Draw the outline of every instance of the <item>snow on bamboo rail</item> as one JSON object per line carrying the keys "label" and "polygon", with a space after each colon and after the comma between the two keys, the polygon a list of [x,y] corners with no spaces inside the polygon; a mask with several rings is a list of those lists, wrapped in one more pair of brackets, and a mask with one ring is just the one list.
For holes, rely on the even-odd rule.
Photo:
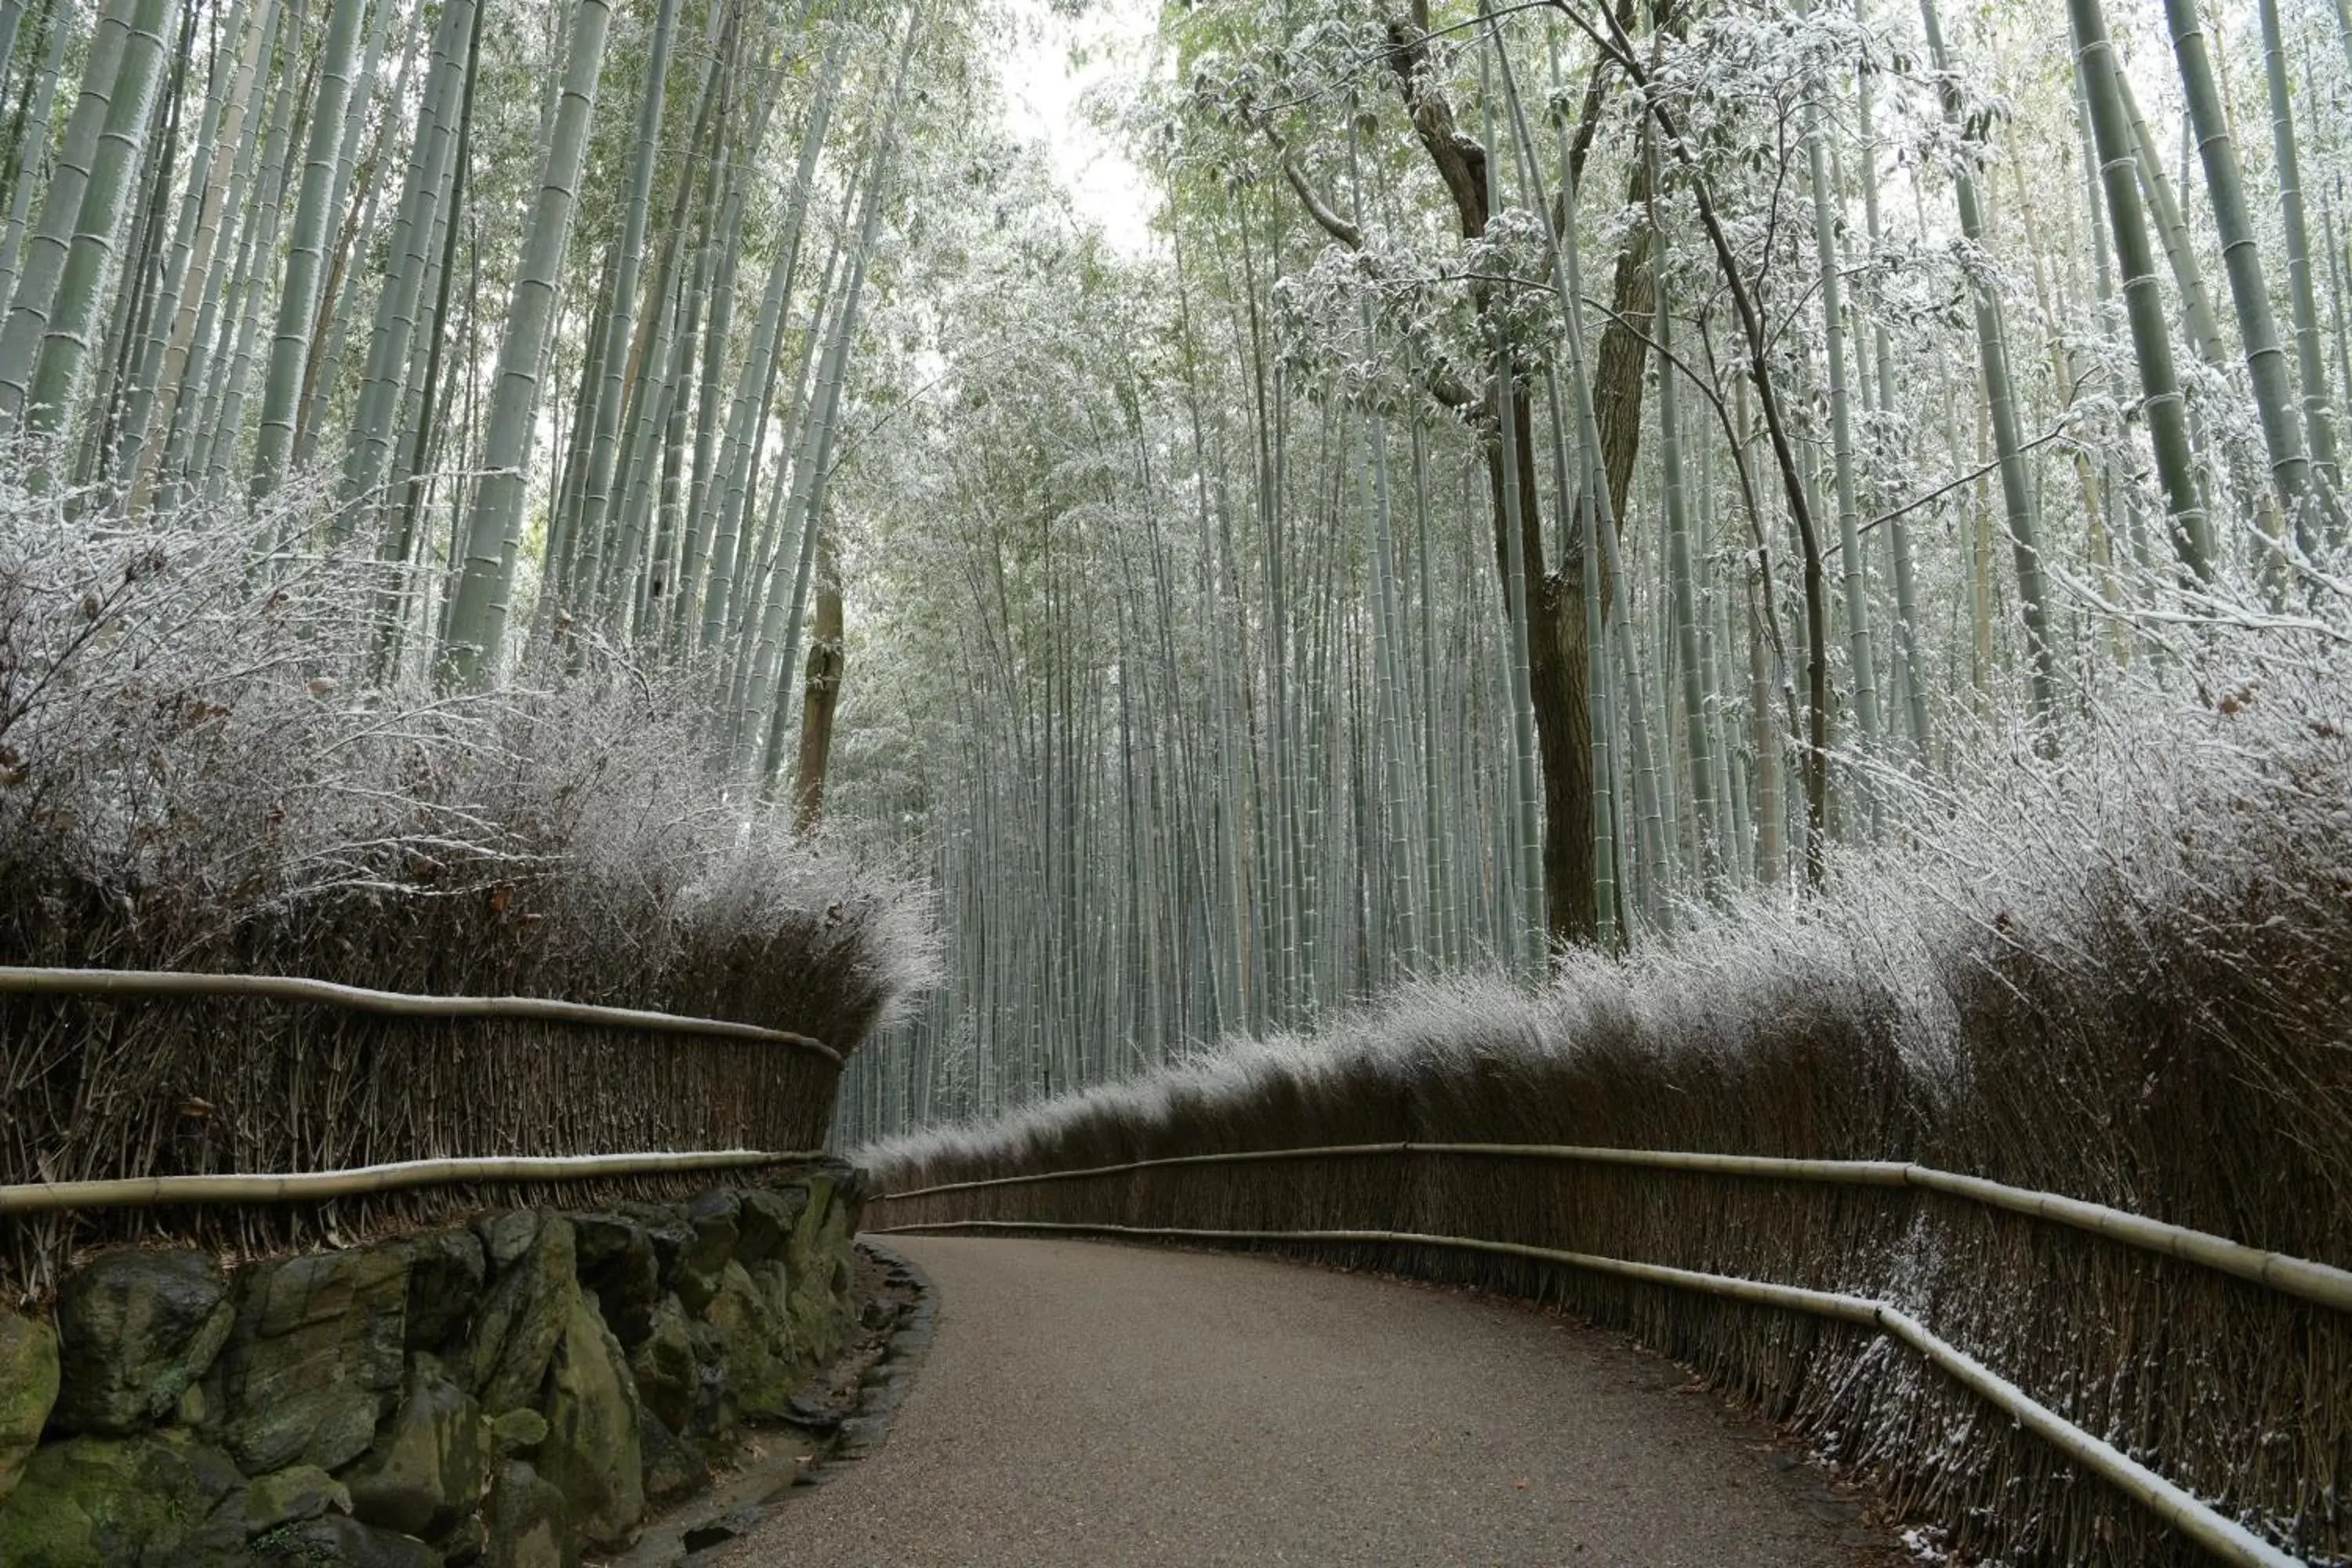
{"label": "snow on bamboo rail", "polygon": [[2131,1247],[2200,1265],[2337,1310],[2352,1312],[2352,1271],[2267,1250],[2102,1205],[1903,1162],[1791,1158],[1601,1147],[1469,1142],[1398,1142],[1273,1150],[1213,1152],[945,1184],[875,1196],[874,1205],[958,1192],[1097,1177],[1148,1169],[1394,1154],[1539,1159],[1839,1185],[1917,1188],[2079,1229]]}
{"label": "snow on bamboo rail", "polygon": [[[2305,1563],[2258,1537],[2179,1487],[2039,1403],[2006,1379],[1889,1303],[1864,1298],[1605,1257],[1478,1238],[1377,1230],[1229,1230],[1071,1223],[963,1220],[883,1227],[879,1234],[964,1231],[1076,1234],[1179,1241],[1417,1246],[1517,1258],[1759,1304],[1871,1328],[1908,1346],[1947,1375],[2086,1468],[2223,1563],[2252,1568],[2309,1568]],[[1405,1145],[1350,1146],[1349,1152]]]}
{"label": "snow on bamboo rail", "polygon": [[833,1047],[806,1036],[740,1022],[530,997],[436,996],[379,991],[335,983],[292,977],[223,973],[0,966],[0,994],[87,996],[103,999],[257,998],[307,1003],[385,1016],[447,1019],[485,1018],[526,1019],[611,1029],[680,1034],[773,1044],[815,1054],[839,1066],[844,1058]]}
{"label": "snow on bamboo rail", "polygon": [[347,1196],[459,1184],[563,1182],[778,1166],[823,1159],[823,1151],[723,1150],[564,1156],[512,1156],[419,1160],[314,1173],[194,1175],[90,1180],[0,1186],[0,1215],[142,1206],[324,1201]]}

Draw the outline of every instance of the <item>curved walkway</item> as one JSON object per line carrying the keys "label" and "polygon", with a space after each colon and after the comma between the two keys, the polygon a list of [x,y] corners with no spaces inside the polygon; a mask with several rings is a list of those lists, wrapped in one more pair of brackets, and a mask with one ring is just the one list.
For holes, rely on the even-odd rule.
{"label": "curved walkway", "polygon": [[1510,1302],[1259,1258],[1058,1240],[893,1237],[940,1291],[936,1337],[882,1450],[792,1500],[721,1562],[735,1568],[1145,1564],[1526,1564],[1659,1568],[1889,1568],[1906,1560],[1860,1506],[1673,1367],[1605,1333]]}

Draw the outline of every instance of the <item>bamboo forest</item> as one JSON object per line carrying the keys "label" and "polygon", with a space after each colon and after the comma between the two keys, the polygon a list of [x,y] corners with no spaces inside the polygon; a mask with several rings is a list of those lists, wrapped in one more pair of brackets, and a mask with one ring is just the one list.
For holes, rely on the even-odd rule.
{"label": "bamboo forest", "polygon": [[2343,1568],[2352,1534],[2352,0],[0,0],[0,1568],[481,1568],[1703,1563],[1779,1568]]}
{"label": "bamboo forest", "polygon": [[[997,1112],[1250,1040],[1300,1034],[1450,979],[1521,988],[1862,897],[1873,868],[1979,826],[2097,796],[2133,716],[2247,704],[2214,671],[2279,656],[2325,672],[2349,635],[2339,414],[2352,387],[2352,13],[2342,0],[5,0],[0,5],[0,374],[11,624],[0,777],[84,825],[160,783],[102,783],[37,721],[77,683],[71,651],[110,639],[150,686],[223,678],[247,626],[352,737],[501,703],[546,719],[544,745],[657,763],[705,837],[775,830],[831,847],[904,897],[916,989],[845,1080],[845,1141]],[[1111,203],[1075,196],[1067,139],[1013,112],[1091,26],[1102,58],[1056,111],[1108,163]],[[398,773],[339,775],[337,740],[285,764],[307,789],[399,792]],[[329,853],[337,879],[379,877],[358,838]]]}

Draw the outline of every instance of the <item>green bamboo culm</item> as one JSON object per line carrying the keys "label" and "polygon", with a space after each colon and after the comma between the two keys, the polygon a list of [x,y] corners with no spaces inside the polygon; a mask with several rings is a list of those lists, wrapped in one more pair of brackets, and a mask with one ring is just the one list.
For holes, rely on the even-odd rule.
{"label": "green bamboo culm", "polygon": [[[1927,701],[1927,665],[1921,652],[1918,630],[1920,620],[1914,553],[1908,520],[1898,513],[1885,520],[1895,591],[1895,682],[1902,697],[1900,712],[1916,763],[1925,763],[1931,752],[1931,731]],[[1872,68],[1866,62],[1856,73],[1856,125],[1866,166],[1862,183],[1866,232],[1872,255],[1876,255],[1883,242]],[[1879,409],[1893,409],[1895,382],[1890,337],[1883,313],[1872,321],[1873,358],[1877,373]],[[1856,24],[1865,24],[1866,0],[1854,0]]]}
{"label": "green bamboo culm", "polygon": [[496,668],[509,614],[544,352],[554,324],[556,302],[612,16],[612,0],[578,0],[566,76],[543,153],[543,170],[509,303],[481,465],[484,471],[465,524],[462,570],[448,613],[448,637],[442,649],[441,680],[450,688],[478,688]]}
{"label": "green bamboo culm", "polygon": [[[144,32],[151,46],[160,48],[161,8],[151,0],[113,0],[100,15],[89,41],[79,98],[67,124],[42,200],[40,216],[31,237],[0,335],[0,434],[24,424],[73,251],[81,237],[85,197],[94,184],[103,137],[116,99],[129,97],[135,68],[134,33]],[[140,124],[145,121],[145,103],[136,105]],[[127,180],[117,191],[118,201],[127,195]],[[58,409],[47,417],[52,423],[63,416]]]}
{"label": "green bamboo culm", "polygon": [[[1533,706],[1531,651],[1532,607],[1528,601],[1527,521],[1523,510],[1515,403],[1518,395],[1515,353],[1500,321],[1490,319],[1486,325],[1495,371],[1491,398],[1496,426],[1505,506],[1503,563],[1508,636],[1506,652],[1512,747],[1513,858],[1517,863],[1517,925],[1526,977],[1538,980],[1549,969],[1549,942],[1543,873],[1543,831],[1538,812],[1540,795]],[[1512,78],[1497,34],[1493,42],[1507,89]],[[1490,102],[1486,143],[1495,145]],[[1517,139],[1522,150],[1528,142],[1523,127]],[[1481,15],[1492,16],[1485,0],[1481,0]],[[1538,198],[1534,205],[1548,213],[1548,205]]]}
{"label": "green bamboo culm", "polygon": [[2340,501],[2340,478],[2319,317],[2278,0],[2259,0],[2258,9],[2263,41],[2266,85],[2272,118],[2273,151],[2286,258],[2305,443],[2320,507],[2327,519],[2329,534],[2341,537],[2344,521]]}
{"label": "green bamboo culm", "polygon": [[320,289],[328,234],[338,215],[331,210],[344,121],[368,0],[337,0],[330,14],[320,61],[304,167],[268,361],[250,489],[257,500],[272,492],[283,479],[292,447]]}
{"label": "green bamboo culm", "polygon": [[2210,527],[2195,478],[2186,418],[2141,199],[2140,175],[2118,71],[2099,0],[2067,0],[2080,82],[2089,110],[2109,225],[2142,386],[2142,407],[2168,510],[2176,553],[2189,575],[2202,583],[2213,574]]}
{"label": "green bamboo culm", "polygon": [[5,229],[0,229],[0,322],[5,322],[18,282],[26,233],[32,213],[31,204],[41,181],[37,177],[50,143],[51,120],[67,51],[76,31],[66,16],[57,15],[50,19],[47,49],[29,102],[26,103]]}
{"label": "green bamboo culm", "polygon": [[2284,350],[2280,342],[2233,141],[2196,0],[2163,0],[2189,119],[2194,128],[2277,499],[2293,525],[2298,544],[2307,552],[2317,543],[2312,526],[2310,466]]}
{"label": "green bamboo culm", "polygon": [[2126,77],[2118,72],[2113,79],[2129,122],[2132,150],[2137,167],[2145,210],[2153,220],[2181,302],[2182,323],[2198,355],[2207,364],[2219,367],[2226,363],[2226,351],[2209,286],[2182,209],[2165,171],[2163,160]]}
{"label": "green bamboo culm", "polygon": [[[636,130],[630,186],[600,359],[601,376],[593,389],[595,415],[577,518],[569,542],[576,548],[593,541],[602,543],[609,521],[631,342],[636,323],[637,300],[661,132],[667,74],[678,6],[677,0],[659,0],[646,67],[646,79]],[[593,584],[570,584],[591,596]],[[561,548],[550,551],[551,563],[562,560]]]}
{"label": "green bamboo culm", "polygon": [[[1880,747],[1882,730],[1867,577],[1862,549],[1847,360],[1848,349],[1843,277],[1836,248],[1837,221],[1818,97],[1809,94],[1803,110],[1803,124],[1825,339],[1832,458],[1853,711],[1861,746],[1866,754]],[[2038,648],[2046,639],[2046,631],[2030,629],[2039,608],[2029,604],[2029,636]],[[1874,821],[1880,810],[1874,792],[1868,808]],[[2037,690],[2037,708],[2047,703],[2047,692]],[[2037,662],[2037,681],[2047,681]]]}
{"label": "green bamboo culm", "polygon": [[[1718,828],[1714,740],[1708,723],[1715,706],[1707,684],[1708,668],[1701,653],[1698,610],[1685,485],[1671,303],[1663,268],[1663,244],[1654,252],[1652,265],[1658,272],[1654,331],[1658,363],[1660,454],[1676,663],[1682,684],[1685,732],[1704,885],[1711,897],[1721,893],[1726,879],[1723,836]],[[1651,191],[1660,189],[1654,145],[1645,132],[1644,151],[1651,166]],[[1850,582],[1858,574],[1849,566]]]}
{"label": "green bamboo culm", "polygon": [[[2018,582],[2019,607],[2027,635],[2033,710],[2044,745],[2055,743],[2055,654],[2051,637],[2038,534],[1998,300],[1981,283],[1972,289],[1979,362],[1997,458],[2005,522],[2010,535]],[[1954,176],[1961,230],[1971,245],[1984,245],[1984,227],[1974,180],[1963,172]],[[1930,54],[1939,73],[1951,68],[1933,0],[1921,0],[1921,12]],[[1943,100],[1946,120],[1957,128],[1958,105],[1948,89]]]}
{"label": "green bamboo culm", "polygon": [[198,132],[147,331],[138,350],[112,460],[115,472],[135,479],[143,470],[146,443],[186,286],[201,255],[208,262],[207,221],[216,226],[220,195],[213,170],[229,126],[238,123],[256,73],[260,32],[268,18],[256,19],[250,0],[234,0],[217,47],[235,63],[224,69],[217,59],[198,123]]}
{"label": "green bamboo culm", "polygon": [[140,0],[134,8],[98,144],[34,374],[24,427],[36,434],[62,436],[69,429],[84,366],[111,303],[107,294],[120,263],[121,233],[139,188],[166,35],[173,28],[178,0]]}
{"label": "green bamboo culm", "polygon": [[466,44],[473,24],[474,0],[447,0],[436,27],[423,99],[411,139],[407,167],[388,243],[388,271],[378,296],[354,421],[346,447],[338,520],[348,520],[382,480],[395,445],[406,372],[446,178],[454,154],[457,113],[467,78]]}
{"label": "green bamboo culm", "polygon": [[731,402],[719,466],[724,480],[714,507],[708,505],[697,519],[685,586],[688,605],[707,559],[709,577],[704,597],[699,645],[707,650],[718,647],[729,627],[730,609],[740,609],[733,588],[739,574],[739,538],[760,450],[757,436],[766,423],[783,322],[798,264],[806,213],[837,88],[845,35],[837,34],[828,51],[816,94],[810,106],[785,220],[785,232],[772,265],[751,342]]}

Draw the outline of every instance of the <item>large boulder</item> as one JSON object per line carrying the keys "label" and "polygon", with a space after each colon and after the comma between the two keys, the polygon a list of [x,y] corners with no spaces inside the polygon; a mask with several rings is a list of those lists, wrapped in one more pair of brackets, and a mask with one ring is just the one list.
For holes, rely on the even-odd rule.
{"label": "large boulder", "polygon": [[810,1202],[794,1230],[786,1255],[790,1277],[787,1303],[788,1331],[798,1352],[814,1363],[829,1359],[842,1347],[854,1312],[854,1284],[847,1262],[856,1214],[830,1177],[815,1176],[809,1179]]}
{"label": "large boulder", "polygon": [[709,1470],[701,1459],[650,1410],[641,1407],[639,1414],[639,1444],[642,1459],[644,1492],[650,1503],[667,1505],[705,1489],[709,1484]]}
{"label": "large boulder", "polygon": [[652,1237],[644,1223],[622,1214],[600,1214],[573,1216],[576,1269],[581,1285],[596,1297],[602,1316],[625,1348],[635,1348],[650,1331],[654,1312],[662,1296],[658,1256]]}
{"label": "large boulder", "polygon": [[449,1228],[412,1237],[394,1244],[410,1260],[405,1343],[408,1350],[445,1354],[463,1342],[481,1297],[488,1274],[484,1245],[472,1231],[462,1228]]}
{"label": "large boulder", "polygon": [[681,1303],[675,1295],[666,1296],[655,1310],[646,1335],[629,1352],[629,1366],[642,1403],[675,1433],[690,1431],[696,1408],[703,1396],[707,1363],[698,1353],[695,1337]]}
{"label": "large boulder", "polygon": [[740,1235],[740,1199],[735,1192],[715,1188],[699,1195],[688,1204],[686,1213],[694,1237],[680,1257],[676,1270],[674,1288],[689,1312],[700,1313],[717,1295],[725,1268],[732,1261]]}
{"label": "large boulder", "polygon": [[646,1507],[637,1394],[620,1346],[604,1324],[591,1300],[576,1300],[549,1371],[543,1406],[549,1432],[537,1448],[536,1468],[565,1497],[569,1519],[590,1545],[620,1545],[633,1539]]}
{"label": "large boulder", "polygon": [[353,1515],[363,1523],[429,1541],[443,1538],[479,1505],[488,1489],[491,1462],[488,1427],[477,1401],[450,1377],[436,1358],[421,1352],[412,1358],[404,1399],[367,1457],[346,1475]]}
{"label": "large boulder", "polygon": [[463,1357],[452,1367],[490,1415],[535,1404],[549,1364],[578,1299],[573,1228],[562,1219],[520,1211],[482,1222],[478,1228],[491,1268],[491,1281],[475,1314],[473,1330]]}
{"label": "large boulder", "polygon": [[208,1370],[228,1336],[236,1316],[226,1277],[215,1260],[198,1252],[121,1250],[103,1254],[68,1277],[60,1294],[58,1312],[61,1347],[61,1380],[51,1422],[66,1433],[122,1436],[138,1431],[169,1415],[189,1386]]}
{"label": "large boulder", "polygon": [[224,1499],[241,1491],[244,1480],[227,1457],[179,1432],[163,1432],[123,1437],[83,1436],[51,1444],[34,1453],[14,1492],[0,1509],[0,1563],[20,1568],[198,1568],[245,1561],[242,1527],[209,1528],[205,1522]]}
{"label": "large boulder", "polygon": [[238,1276],[236,1321],[220,1362],[224,1443],[247,1474],[260,1474],[299,1463],[334,1470],[368,1449],[378,1423],[395,1403],[402,1384],[408,1260],[394,1248],[356,1248],[253,1267]]}
{"label": "large boulder", "polygon": [[662,1289],[672,1289],[678,1265],[695,1239],[695,1230],[680,1205],[639,1203],[622,1205],[618,1212],[641,1226],[654,1249]]}
{"label": "large boulder", "polygon": [[243,1496],[225,1501],[215,1519],[231,1518],[233,1510],[241,1516],[246,1535],[259,1536],[331,1513],[347,1514],[352,1510],[349,1489],[315,1466],[296,1466],[253,1479],[245,1487]]}
{"label": "large boulder", "polygon": [[750,1189],[740,1194],[740,1234],[735,1258],[749,1267],[782,1254],[809,1205],[810,1195],[806,1188],[793,1186],[777,1190]]}
{"label": "large boulder", "polygon": [[[705,1313],[705,1321],[724,1338],[723,1359],[727,1394],[736,1415],[749,1418],[775,1417],[784,1414],[803,1372],[782,1312],[769,1292],[762,1289],[742,1265],[730,1261],[721,1272],[719,1287]],[[772,1263],[761,1269],[780,1273]]]}
{"label": "large boulder", "polygon": [[579,1568],[580,1551],[575,1535],[565,1526],[566,1497],[528,1464],[518,1460],[501,1465],[485,1508],[486,1542],[479,1560],[484,1568]]}
{"label": "large boulder", "polygon": [[331,1514],[284,1526],[253,1542],[250,1561],[262,1565],[279,1563],[305,1568],[312,1564],[334,1564],[338,1568],[443,1568],[444,1557],[420,1541],[398,1533],[370,1527],[351,1517]]}
{"label": "large boulder", "polygon": [[56,1335],[47,1324],[0,1308],[0,1504],[5,1503],[47,1424],[59,1389],[60,1365]]}

